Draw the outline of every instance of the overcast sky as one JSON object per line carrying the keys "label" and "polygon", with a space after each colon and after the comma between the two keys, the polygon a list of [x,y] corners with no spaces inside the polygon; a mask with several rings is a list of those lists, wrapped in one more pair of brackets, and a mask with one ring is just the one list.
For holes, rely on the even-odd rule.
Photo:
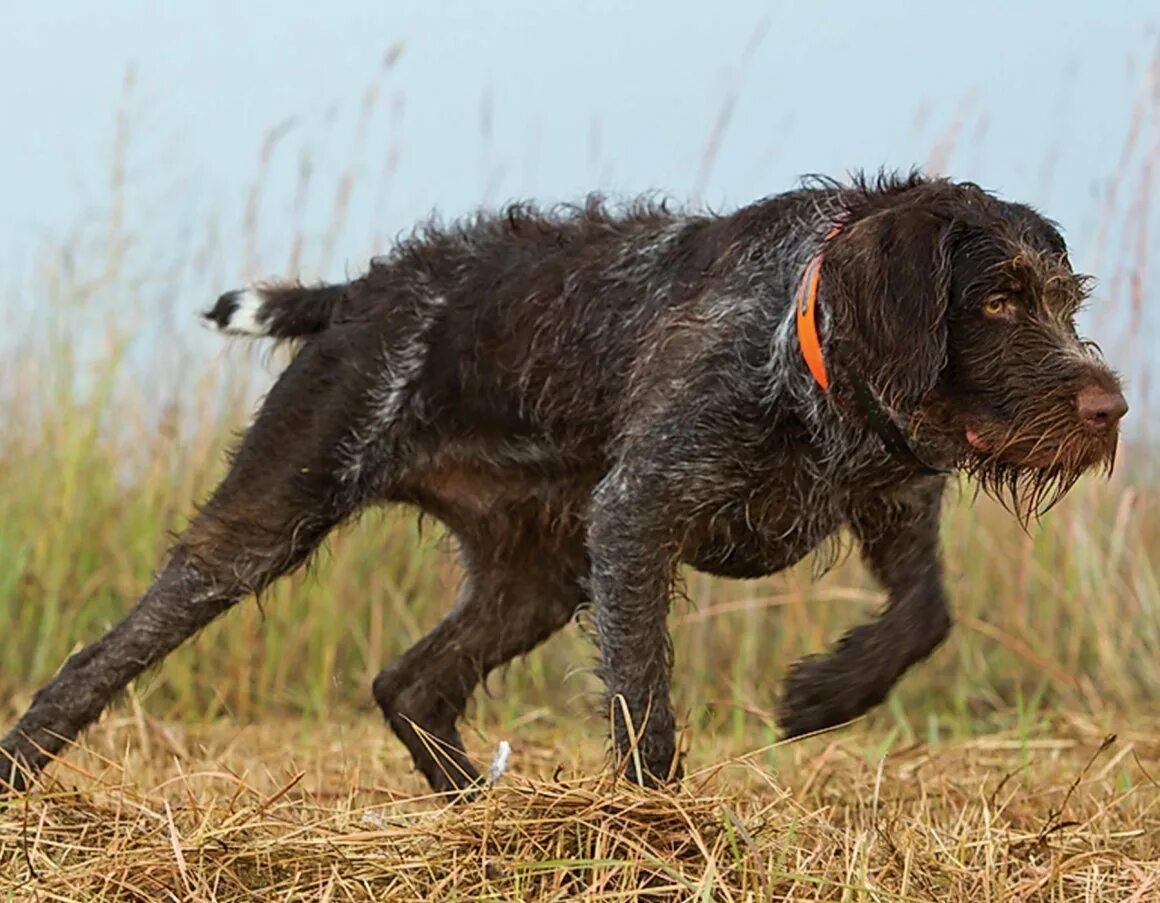
{"label": "overcast sky", "polygon": [[[1121,207],[1139,190],[1140,157],[1160,145],[1156,98],[1129,166],[1120,162],[1126,136],[1156,50],[1159,10],[1151,0],[935,3],[867,2],[564,2],[557,0],[299,2],[0,0],[5,52],[0,57],[0,107],[6,124],[0,146],[0,262],[22,281],[43,242],[107,211],[114,130],[127,66],[133,65],[137,80],[129,101],[128,219],[138,245],[164,256],[211,222],[234,257],[220,272],[182,290],[207,293],[238,277],[244,254],[234,247],[264,138],[272,127],[290,119],[290,127],[274,150],[262,207],[258,266],[266,273],[283,269],[296,222],[312,237],[329,230],[337,187],[347,165],[354,177],[348,219],[330,258],[317,251],[302,261],[303,277],[327,277],[361,267],[371,249],[434,209],[448,215],[519,196],[566,200],[598,187],[624,194],[653,188],[727,208],[790,187],[802,173],[927,164],[1041,206],[1062,223],[1080,259],[1108,284],[1116,268],[1114,240],[1100,259],[1093,239],[1108,179],[1125,178]],[[706,145],[735,93],[735,103],[712,167],[704,167]],[[311,184],[303,207],[294,201],[303,156],[312,162]],[[358,125],[365,92],[373,84],[377,91],[366,126]],[[391,68],[383,60],[395,45],[402,48]]]}

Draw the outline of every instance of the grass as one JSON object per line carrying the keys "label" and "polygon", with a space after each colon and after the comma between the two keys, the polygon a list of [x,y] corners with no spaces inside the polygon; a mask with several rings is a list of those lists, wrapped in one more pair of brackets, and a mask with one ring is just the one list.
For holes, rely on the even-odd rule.
{"label": "grass", "polygon": [[[955,639],[901,687],[882,717],[909,739],[986,728],[991,711],[1062,706],[1096,712],[1133,710],[1160,696],[1160,579],[1153,550],[1160,544],[1160,506],[1154,489],[1121,480],[1108,484],[1091,478],[1028,534],[990,502],[952,497],[944,526],[947,565],[958,624]],[[122,432],[132,410],[59,402],[0,450],[0,619],[8,626],[0,642],[0,695],[18,698],[49,677],[75,645],[106,630],[141,593],[168,542],[221,471],[225,424],[174,414],[161,427]],[[412,513],[374,512],[333,540],[314,572],[282,582],[258,604],[244,604],[178,653],[139,686],[144,704],[182,717],[252,719],[272,710],[321,717],[336,709],[366,706],[374,673],[429,629],[449,605],[458,574],[435,526],[421,532]],[[756,721],[766,725],[776,678],[793,659],[823,647],[844,628],[871,615],[883,598],[853,556],[817,583],[806,566],[768,580],[730,584],[690,573],[673,621],[679,701],[699,725],[733,729]],[[596,699],[590,642],[574,625],[541,653],[507,673],[505,699],[585,713]],[[488,700],[480,717],[507,704]],[[121,429],[107,430],[108,417],[116,417]]]}
{"label": "grass", "polygon": [[[861,722],[819,737],[778,745],[773,715],[778,679],[796,657],[823,649],[848,626],[871,616],[883,598],[853,557],[816,582],[807,565],[767,580],[731,584],[691,573],[672,617],[676,697],[692,774],[676,794],[645,794],[614,780],[605,766],[604,719],[590,641],[576,625],[492,680],[468,713],[468,747],[484,766],[500,739],[513,744],[512,770],[481,801],[454,810],[429,797],[370,702],[373,675],[428,630],[448,607],[458,575],[437,529],[403,512],[373,512],[332,540],[313,572],[282,581],[258,604],[248,601],[140,680],[28,798],[0,804],[0,900],[313,899],[1079,900],[1160,900],[1160,557],[1160,491],[1150,436],[1136,433],[1108,483],[1089,478],[1029,533],[967,486],[947,504],[943,543],[957,626],[951,639]],[[0,717],[11,724],[66,656],[107,629],[142,592],[168,543],[222,473],[224,449],[280,361],[261,370],[242,347],[224,351],[185,339],[192,310],[171,307],[173,271],[205,300],[231,265],[212,236],[162,273],[141,256],[124,182],[130,116],[119,114],[108,221],[55,249],[37,283],[40,318],[0,356],[0,423],[0,487]],[[1152,189],[1137,192],[1132,164],[1151,174],[1146,113],[1138,112],[1089,246],[1110,255],[1116,233],[1144,235]],[[1144,245],[1127,241],[1124,259],[1110,259],[1109,327],[1128,329],[1120,362],[1135,348],[1148,272]],[[339,171],[329,232],[290,240],[289,271],[334,254],[358,172]],[[263,169],[246,201],[241,271],[261,271]],[[722,113],[696,180],[708,178],[729,117]],[[1140,370],[1132,399],[1136,416],[1148,410],[1147,371]],[[274,128],[262,152],[263,168],[283,133]],[[18,323],[29,299],[6,295]],[[937,148],[942,161],[955,149],[949,138]]]}
{"label": "grass", "polygon": [[153,718],[133,703],[104,722],[37,795],[0,808],[0,870],[11,898],[47,900],[270,899],[367,900],[574,900],[674,899],[693,900],[1153,900],[1160,892],[1160,790],[1154,765],[1160,757],[1160,723],[1134,723],[1115,739],[1083,718],[1060,718],[965,741],[867,744],[863,736],[825,735],[784,748],[776,771],[763,766],[764,750],[746,747],[749,737],[694,736],[694,770],[678,793],[643,793],[599,770],[603,747],[584,741],[582,727],[546,717],[535,725],[509,723],[476,741],[486,746],[500,733],[514,741],[513,769],[480,800],[459,808],[428,797],[397,746],[373,722],[333,723],[325,733],[270,719],[241,729],[226,725],[194,728]]}

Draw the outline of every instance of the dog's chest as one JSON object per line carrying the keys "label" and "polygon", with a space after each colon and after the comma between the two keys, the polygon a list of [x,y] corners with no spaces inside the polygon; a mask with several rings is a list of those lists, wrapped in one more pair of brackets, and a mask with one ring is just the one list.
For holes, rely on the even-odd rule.
{"label": "dog's chest", "polygon": [[823,498],[810,494],[794,497],[779,493],[772,496],[756,496],[730,501],[697,517],[686,534],[683,549],[683,561],[699,570],[722,577],[749,579],[768,575],[791,566],[807,556],[846,522],[846,513],[833,497]]}

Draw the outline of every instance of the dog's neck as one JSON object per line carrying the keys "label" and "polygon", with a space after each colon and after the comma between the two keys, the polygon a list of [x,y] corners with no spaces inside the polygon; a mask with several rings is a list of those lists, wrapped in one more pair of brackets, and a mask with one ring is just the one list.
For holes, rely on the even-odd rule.
{"label": "dog's neck", "polygon": [[832,395],[842,416],[855,417],[877,436],[885,449],[895,460],[922,475],[939,475],[948,473],[947,469],[931,466],[919,456],[898,426],[894,417],[856,368],[842,365],[831,342],[829,366],[817,325],[823,259],[826,246],[840,234],[843,224],[839,221],[829,229],[804,269],[794,300],[794,331],[797,347],[818,390]]}

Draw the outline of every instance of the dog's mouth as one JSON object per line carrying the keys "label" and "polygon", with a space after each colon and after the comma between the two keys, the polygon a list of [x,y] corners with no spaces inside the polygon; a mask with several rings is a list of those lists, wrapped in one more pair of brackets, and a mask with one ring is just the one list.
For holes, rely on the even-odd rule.
{"label": "dog's mouth", "polygon": [[972,477],[978,487],[1014,512],[1025,522],[1034,516],[1040,516],[1058,502],[1085,473],[1096,468],[1110,474],[1117,446],[1116,430],[1096,436],[1078,425],[1062,422],[1052,428],[1032,429],[999,420],[978,419],[961,428],[962,470]]}
{"label": "dog's mouth", "polygon": [[1059,428],[1040,430],[1020,429],[1017,425],[998,422],[977,422],[965,427],[963,436],[973,458],[1000,462],[1009,467],[1029,470],[1074,471],[1077,476],[1094,467],[1109,465],[1115,454],[1118,436],[1115,429],[1101,435],[1092,435],[1079,425],[1063,425]]}
{"label": "dog's mouth", "polygon": [[966,439],[969,445],[978,452],[982,454],[988,454],[991,449],[991,445],[982,435],[978,430],[968,427],[965,432]]}

